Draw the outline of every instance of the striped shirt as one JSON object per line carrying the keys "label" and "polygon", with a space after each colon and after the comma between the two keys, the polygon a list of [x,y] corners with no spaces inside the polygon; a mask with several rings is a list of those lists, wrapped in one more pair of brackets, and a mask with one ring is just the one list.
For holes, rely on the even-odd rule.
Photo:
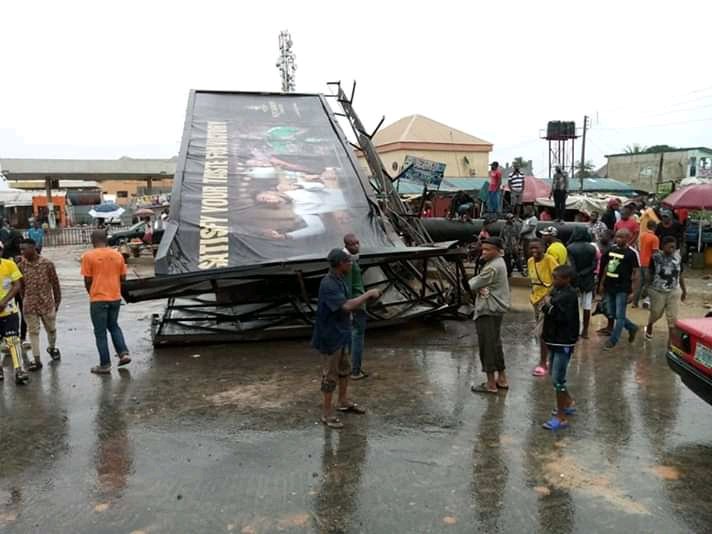
{"label": "striped shirt", "polygon": [[508,181],[509,187],[511,191],[516,192],[522,192],[524,188],[524,175],[519,172],[513,172],[509,174]]}

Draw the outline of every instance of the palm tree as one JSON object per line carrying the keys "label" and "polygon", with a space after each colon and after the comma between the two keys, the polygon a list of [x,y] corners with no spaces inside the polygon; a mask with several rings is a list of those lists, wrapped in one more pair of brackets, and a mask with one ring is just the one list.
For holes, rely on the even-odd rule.
{"label": "palm tree", "polygon": [[577,178],[587,178],[592,176],[595,166],[593,162],[589,160],[587,160],[582,167],[581,161],[576,161],[576,168],[577,170],[575,176]]}
{"label": "palm tree", "polygon": [[635,143],[631,145],[627,145],[624,149],[624,153],[629,154],[634,154],[643,153],[647,151],[647,147],[644,146],[637,143]]}

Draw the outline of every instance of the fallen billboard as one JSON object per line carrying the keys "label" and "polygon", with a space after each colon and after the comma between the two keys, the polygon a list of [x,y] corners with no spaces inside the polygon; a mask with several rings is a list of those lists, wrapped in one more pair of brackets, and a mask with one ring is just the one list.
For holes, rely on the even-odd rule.
{"label": "fallen billboard", "polygon": [[403,244],[389,238],[375,214],[373,200],[360,175],[353,152],[321,95],[310,95],[193,91],[190,98],[180,156],[177,166],[171,204],[171,219],[157,256],[156,273],[162,275],[252,266],[282,260],[322,259],[330,249],[339,246],[345,233],[356,232],[364,248],[374,250],[402,248]]}

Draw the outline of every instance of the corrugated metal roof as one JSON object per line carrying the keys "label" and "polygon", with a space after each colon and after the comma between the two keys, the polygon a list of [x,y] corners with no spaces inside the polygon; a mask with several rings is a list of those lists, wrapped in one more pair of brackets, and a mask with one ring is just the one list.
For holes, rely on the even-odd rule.
{"label": "corrugated metal roof", "polygon": [[126,157],[113,160],[87,159],[38,159],[0,158],[0,167],[8,178],[56,176],[105,175],[120,176],[124,175],[131,176],[143,175],[150,176],[173,176],[175,172],[176,159],[137,159]]}
{"label": "corrugated metal roof", "polygon": [[[633,193],[637,191],[629,184],[611,178],[592,177],[583,179],[583,192],[600,192],[623,193]],[[570,191],[574,192],[579,190],[579,178],[571,178],[569,182]],[[551,180],[548,178],[541,178],[549,184]]]}

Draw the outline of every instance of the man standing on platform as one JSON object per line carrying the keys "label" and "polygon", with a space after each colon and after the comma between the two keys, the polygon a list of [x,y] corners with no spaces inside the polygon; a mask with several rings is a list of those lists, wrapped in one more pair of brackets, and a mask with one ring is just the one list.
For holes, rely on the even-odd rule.
{"label": "man standing on platform", "polygon": [[[351,348],[352,370],[351,379],[355,380],[359,380],[367,377],[368,375],[362,368],[363,353],[367,316],[364,302],[356,309],[352,313],[352,325]],[[365,293],[365,289],[362,277],[362,272],[358,263],[358,255],[360,251],[360,242],[357,236],[353,232],[344,236],[344,243],[346,252],[351,256],[351,270],[344,274],[344,280],[347,290],[347,295],[349,299],[357,298]]]}
{"label": "man standing on platform", "polygon": [[489,178],[488,192],[487,209],[489,213],[499,214],[500,210],[500,191],[502,178],[502,174],[499,169],[499,165],[497,161],[494,161],[491,165],[491,169],[488,176]]}
{"label": "man standing on platform", "polygon": [[569,183],[568,176],[558,165],[555,169],[555,174],[553,178],[551,196],[552,194],[555,206],[555,220],[559,222],[563,221],[565,216],[566,205]]}
{"label": "man standing on platform", "polygon": [[525,176],[515,164],[512,172],[508,175],[508,184],[510,191],[510,202],[511,212],[517,216],[518,219],[521,214],[522,202],[525,185]]}

